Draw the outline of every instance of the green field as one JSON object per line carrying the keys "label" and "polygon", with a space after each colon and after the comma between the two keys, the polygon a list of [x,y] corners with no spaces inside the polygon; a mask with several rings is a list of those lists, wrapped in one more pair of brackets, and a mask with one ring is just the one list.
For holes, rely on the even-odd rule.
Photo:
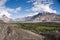
{"label": "green field", "polygon": [[15,26],[19,29],[22,29],[29,30],[35,33],[40,34],[42,31],[42,33],[46,32],[55,31],[59,31],[60,33],[60,23],[48,22],[44,23],[20,23],[16,25],[18,26]]}

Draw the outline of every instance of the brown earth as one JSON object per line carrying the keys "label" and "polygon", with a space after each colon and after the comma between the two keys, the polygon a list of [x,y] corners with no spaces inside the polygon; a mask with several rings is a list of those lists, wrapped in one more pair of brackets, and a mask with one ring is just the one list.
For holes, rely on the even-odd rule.
{"label": "brown earth", "polygon": [[12,25],[10,25],[0,24],[0,40],[43,40],[43,36],[36,34],[30,31],[21,29],[17,29],[16,26]]}

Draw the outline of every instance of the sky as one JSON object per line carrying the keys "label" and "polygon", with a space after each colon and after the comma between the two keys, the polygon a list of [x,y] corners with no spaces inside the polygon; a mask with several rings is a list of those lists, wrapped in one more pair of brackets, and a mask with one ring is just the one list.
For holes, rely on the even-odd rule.
{"label": "sky", "polygon": [[47,12],[53,13],[60,14],[60,0],[0,0],[0,18],[4,15],[5,15],[10,18],[15,19],[16,18],[20,18],[28,16],[32,16],[38,14],[40,12],[44,12],[42,11]]}

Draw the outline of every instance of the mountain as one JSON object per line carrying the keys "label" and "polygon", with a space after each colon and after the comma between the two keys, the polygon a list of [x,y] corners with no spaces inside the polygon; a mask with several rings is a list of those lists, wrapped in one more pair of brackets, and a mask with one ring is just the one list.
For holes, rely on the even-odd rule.
{"label": "mountain", "polygon": [[5,15],[2,15],[1,19],[0,17],[0,22],[6,22],[7,23],[11,21],[12,20]]}
{"label": "mountain", "polygon": [[16,25],[15,27],[16,24],[3,24],[5,25],[1,24],[0,27],[0,40],[43,40],[43,36],[41,35],[36,34],[30,31],[21,29],[16,28]]}
{"label": "mountain", "polygon": [[27,17],[20,18],[16,18],[15,21],[31,21],[32,16],[31,18],[31,16],[27,16]]}
{"label": "mountain", "polygon": [[[29,17],[30,16],[26,17],[25,17],[19,20],[20,22],[22,20],[26,22],[51,22],[55,21],[53,22],[60,21],[60,15],[53,13],[45,12],[41,12],[43,13],[37,13],[39,14]],[[18,17],[18,19],[19,19],[19,18]]]}
{"label": "mountain", "polygon": [[44,13],[39,13],[36,15],[32,17],[32,21],[37,22],[49,22],[56,21],[60,21],[60,15],[52,13],[46,12],[42,12]]}
{"label": "mountain", "polygon": [[0,23],[6,23],[2,20],[0,20]]}

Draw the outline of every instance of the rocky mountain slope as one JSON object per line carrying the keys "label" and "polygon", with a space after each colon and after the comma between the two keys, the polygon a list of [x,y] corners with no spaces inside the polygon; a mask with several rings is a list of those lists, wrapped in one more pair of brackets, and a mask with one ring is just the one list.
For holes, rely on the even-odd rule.
{"label": "rocky mountain slope", "polygon": [[7,23],[11,21],[12,21],[12,19],[7,17],[8,16],[2,15],[2,17],[0,17],[0,22],[4,22]]}
{"label": "rocky mountain slope", "polygon": [[17,29],[15,25],[11,24],[6,25],[8,24],[0,24],[0,40],[44,40],[42,39],[43,37],[42,36],[34,33],[33,32],[21,29]]}
{"label": "rocky mountain slope", "polygon": [[40,13],[32,17],[32,21],[39,22],[49,22],[56,21],[60,21],[60,15],[54,14],[55,13],[51,13],[45,12],[47,13],[43,12],[45,13]]}
{"label": "rocky mountain slope", "polygon": [[[51,22],[56,21],[60,21],[60,15],[54,13],[44,12],[43,13],[39,13],[36,15],[30,17],[26,17],[22,19],[25,21],[29,21],[32,22],[30,21],[35,22]],[[21,20],[20,19],[20,21],[21,21]]]}

